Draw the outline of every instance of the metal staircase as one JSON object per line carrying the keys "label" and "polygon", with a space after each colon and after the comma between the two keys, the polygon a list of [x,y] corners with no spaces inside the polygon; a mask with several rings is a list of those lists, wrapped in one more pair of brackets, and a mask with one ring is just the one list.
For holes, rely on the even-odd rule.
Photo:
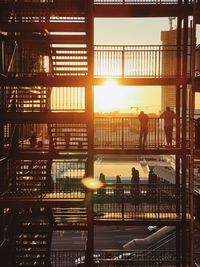
{"label": "metal staircase", "polygon": [[21,266],[19,267],[32,266],[51,266],[50,261],[50,254],[52,234],[52,230],[53,222],[49,212],[42,211],[38,210],[30,210],[18,215],[18,218],[16,223],[15,246],[15,267]]}
{"label": "metal staircase", "polygon": [[54,219],[54,229],[59,230],[74,229],[72,228],[78,229],[82,229],[86,228],[87,222],[87,212],[85,207],[68,207],[64,208],[53,208],[52,211]]}
{"label": "metal staircase", "polygon": [[85,124],[78,124],[72,123],[74,124],[51,124],[50,127],[50,139],[52,139],[54,150],[58,151],[67,150],[87,150],[88,146],[88,140],[87,125]]}
{"label": "metal staircase", "polygon": [[50,183],[49,162],[48,160],[18,160],[17,159],[15,168],[16,168],[15,189],[16,191],[31,192],[39,193],[45,191],[49,191],[50,189]]}

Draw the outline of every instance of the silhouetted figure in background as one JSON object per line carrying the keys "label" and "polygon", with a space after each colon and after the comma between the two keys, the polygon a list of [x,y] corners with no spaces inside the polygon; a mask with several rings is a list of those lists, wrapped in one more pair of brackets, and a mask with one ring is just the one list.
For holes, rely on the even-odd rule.
{"label": "silhouetted figure in background", "polygon": [[29,139],[31,149],[32,147],[33,149],[36,145],[37,141],[37,136],[35,131],[33,131],[32,130],[31,135]]}
{"label": "silhouetted figure in background", "polygon": [[43,141],[39,140],[37,144],[38,148],[42,148],[43,146]]}
{"label": "silhouetted figure in background", "polygon": [[142,110],[138,116],[138,118],[140,122],[140,134],[139,143],[140,147],[144,147],[146,142],[148,131],[148,123],[149,119],[148,115],[143,112]]}
{"label": "silhouetted figure in background", "polygon": [[118,174],[116,177],[116,188],[121,188],[121,182],[122,184],[120,176]]}
{"label": "silhouetted figure in background", "polygon": [[105,179],[105,175],[102,173],[101,172],[99,176],[99,180],[103,185],[103,187],[99,189],[98,188],[98,193],[101,194],[106,194],[106,189],[104,188],[105,186],[106,180]]}
{"label": "silhouetted figure in background", "polygon": [[195,122],[195,148],[198,150],[200,150],[200,117],[196,119]]}
{"label": "silhouetted figure in background", "polygon": [[70,134],[71,133],[67,132],[65,134],[65,143],[66,149],[68,149],[70,144]]}
{"label": "silhouetted figure in background", "polygon": [[177,118],[176,117],[176,116],[175,112],[170,109],[170,107],[166,107],[166,110],[160,115],[161,116],[159,117],[164,119],[164,129],[166,137],[167,146],[171,147],[172,145],[172,141],[173,125],[173,119]]}
{"label": "silhouetted figure in background", "polygon": [[149,172],[148,179],[149,184],[149,188],[148,193],[149,191],[149,196],[151,200],[156,202],[157,194],[157,189],[156,187],[158,178],[156,174],[152,171],[154,170],[152,168]]}
{"label": "silhouetted figure in background", "polygon": [[116,178],[116,189],[114,189],[114,193],[116,201],[121,203],[122,201],[123,193],[123,189],[121,180],[120,175],[117,175]]}
{"label": "silhouetted figure in background", "polygon": [[132,168],[132,172],[131,185],[131,198],[133,202],[133,204],[138,204],[139,202],[139,179],[140,179],[139,175],[139,171],[134,168]]}
{"label": "silhouetted figure in background", "polygon": [[105,175],[102,173],[100,173],[99,179],[100,183],[101,181],[104,185],[106,181],[105,179]]}

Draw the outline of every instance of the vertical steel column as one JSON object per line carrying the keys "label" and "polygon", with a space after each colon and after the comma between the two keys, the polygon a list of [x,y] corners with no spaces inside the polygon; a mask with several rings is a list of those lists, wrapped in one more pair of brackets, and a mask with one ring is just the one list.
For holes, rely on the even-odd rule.
{"label": "vertical steel column", "polygon": [[183,52],[182,56],[183,56],[182,78],[183,82],[182,87],[182,145],[181,150],[182,156],[181,154],[182,162],[181,168],[182,172],[182,225],[181,230],[182,228],[182,267],[186,267],[187,265],[187,254],[188,248],[187,243],[187,217],[186,219],[187,213],[187,190],[186,186],[187,182],[187,167],[186,142],[187,120],[187,66],[187,59],[188,37],[188,17],[184,17],[183,22]]}
{"label": "vertical steel column", "polygon": [[[0,158],[3,158],[4,146],[4,126],[3,122],[0,122]],[[4,183],[4,162],[0,162],[0,191],[3,191]],[[3,73],[4,54],[4,48],[3,41],[1,41],[0,46],[0,72]],[[3,221],[3,209],[0,209],[0,243],[2,242],[3,238],[3,226],[4,228]],[[4,100],[3,96],[4,94],[4,87],[2,86],[0,86],[0,112],[3,112]]]}
{"label": "vertical steel column", "polygon": [[[176,88],[176,138],[176,149],[180,148],[180,102],[181,96],[180,89],[181,91],[180,85],[177,85]],[[181,72],[181,38],[182,34],[181,27],[181,21],[182,21],[180,17],[178,17],[177,20],[177,71],[177,79],[180,80]],[[180,195],[180,154],[176,155],[176,182],[175,180],[176,188],[176,193],[179,197],[177,202],[176,209],[177,214],[180,214],[180,200],[181,202]],[[176,267],[180,267],[180,243],[181,245],[180,238],[180,231],[179,227],[176,227],[176,259],[177,259],[176,263]]]}
{"label": "vertical steel column", "polygon": [[[94,59],[93,55],[94,47],[94,28],[93,5],[93,1],[89,0],[85,0],[86,6],[86,18],[85,16],[87,29],[86,31],[88,62],[88,75],[86,85],[86,94],[85,92],[86,99],[85,103],[86,103],[87,128],[88,130],[88,156],[86,170],[86,176],[93,177],[94,173],[93,158],[94,129],[93,125],[94,119],[94,103],[93,80],[93,73]],[[86,199],[87,207],[87,227],[88,233],[87,237],[86,260],[86,266],[93,266],[94,239],[93,211],[93,195],[91,190],[88,190]]]}
{"label": "vertical steel column", "polygon": [[195,145],[194,141],[195,125],[194,117],[195,103],[195,70],[196,48],[196,0],[194,0],[193,3],[193,25],[191,24],[192,31],[191,38],[192,49],[191,54],[192,52],[191,59],[191,70],[192,86],[190,89],[190,174],[189,179],[190,208],[190,214],[191,218],[190,227],[190,266],[194,266],[195,259],[194,256],[194,240],[195,240],[193,235],[194,233],[194,182],[193,184],[194,178],[194,149]]}
{"label": "vertical steel column", "polygon": [[[4,141],[3,143],[4,137],[4,130],[3,132],[4,127],[3,123],[0,122],[0,157],[2,160],[3,156],[4,149],[3,145]],[[3,191],[4,189],[4,177],[5,161],[1,161],[0,164],[0,191]],[[0,244],[3,240],[3,230],[4,226],[3,221],[3,210],[1,207],[0,212]]]}

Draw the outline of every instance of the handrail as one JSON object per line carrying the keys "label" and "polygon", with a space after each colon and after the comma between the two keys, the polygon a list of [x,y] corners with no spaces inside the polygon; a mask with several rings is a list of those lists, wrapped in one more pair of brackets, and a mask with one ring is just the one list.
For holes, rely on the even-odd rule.
{"label": "handrail", "polygon": [[[0,245],[0,249],[1,249],[7,245],[8,245],[9,241],[9,232],[11,229],[14,223],[15,222],[14,217],[15,212],[12,212],[10,215],[9,223],[4,227],[3,241],[2,241]],[[14,235],[10,234],[11,237]]]}
{"label": "handrail", "polygon": [[[11,69],[12,65],[14,61],[14,58],[16,50],[18,45],[16,41],[15,40],[15,45],[13,51],[10,61],[7,71],[7,73],[9,73]],[[14,97],[16,93],[16,89],[14,89],[14,94],[12,89],[8,90],[10,91],[9,94],[9,99],[8,104],[6,108],[7,109],[9,108],[9,104],[11,100],[13,100]],[[7,77],[7,75],[4,76]],[[12,96],[13,94],[13,98]]]}
{"label": "handrail", "polygon": [[[96,5],[103,5],[107,4],[108,5],[121,5],[119,6],[128,5],[137,5],[141,3],[141,1],[139,0],[93,0],[93,4]],[[145,0],[147,1],[142,1],[142,5],[147,4],[156,5],[161,4],[165,5],[174,4],[178,5],[178,4],[182,4],[183,1],[181,1],[181,3],[177,0],[155,0],[149,1]],[[9,1],[13,4],[14,3],[12,2],[17,3],[21,1],[10,0],[6,0],[2,1],[5,3],[9,3]],[[52,1],[50,0],[39,0],[38,2],[41,3],[52,3]],[[187,4],[189,5],[194,3],[193,2],[192,0],[191,0],[189,0]],[[29,3],[34,3],[34,1],[33,0],[29,0]],[[24,1],[25,3],[28,1]],[[35,2],[37,3],[37,1]]]}
{"label": "handrail", "polygon": [[13,63],[16,50],[18,45],[16,41],[15,40],[15,45],[11,58],[8,68],[7,72],[10,72],[11,67]]}
{"label": "handrail", "polygon": [[0,159],[0,163],[1,163],[6,160],[7,160],[10,155],[12,151],[13,147],[14,136],[17,128],[17,124],[15,124],[14,127],[10,142],[10,144],[7,155],[5,157],[1,158]]}

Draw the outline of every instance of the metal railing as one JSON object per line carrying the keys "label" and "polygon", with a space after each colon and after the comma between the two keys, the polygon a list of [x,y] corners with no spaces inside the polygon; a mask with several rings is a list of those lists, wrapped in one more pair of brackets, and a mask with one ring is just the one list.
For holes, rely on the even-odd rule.
{"label": "metal railing", "polygon": [[[181,191],[177,189],[174,184],[133,184],[129,185],[125,184],[108,184],[102,189],[100,189],[94,193],[94,211],[96,215],[95,220],[120,220],[124,221],[135,220],[146,220],[150,219],[161,220],[165,219],[172,220],[181,219]],[[189,209],[188,203],[186,210],[187,213]],[[188,201],[188,195],[187,197],[187,203]]]}
{"label": "metal railing", "polygon": [[[158,221],[162,220],[175,221],[182,219],[182,200],[181,189],[177,189],[174,184],[159,184],[107,184],[102,188],[94,192],[93,198],[94,221],[123,221],[125,222],[141,220],[139,221]],[[40,182],[34,181],[33,176],[21,181],[21,187],[24,186],[24,189],[12,189],[0,193],[0,205],[11,202],[21,203],[25,202],[25,203],[33,201],[43,202],[43,203],[56,200],[62,201],[79,202],[80,207],[86,208],[87,204],[85,200],[86,194],[85,190],[80,182],[74,183],[70,183],[66,179],[66,183],[56,183],[48,185],[46,181]],[[186,212],[187,214],[189,211],[189,203],[188,201],[189,197],[187,193],[186,198],[187,203]],[[81,217],[77,216],[74,222],[78,223]]]}
{"label": "metal railing", "polygon": [[[115,4],[125,5],[130,4],[134,5],[137,4],[179,4],[179,1],[177,0],[93,0],[93,3],[98,5],[101,4],[112,4],[117,5]],[[15,0],[15,3],[46,3],[63,4],[67,2],[64,0]],[[0,0],[4,3],[13,3],[13,0]],[[189,0],[188,3],[192,3],[192,0]],[[182,0],[181,3],[182,4],[185,2]],[[75,1],[78,3],[81,1],[79,0],[80,1]]]}
{"label": "metal railing", "polygon": [[2,192],[0,194],[0,201],[11,200],[17,200],[21,201],[25,200],[29,200],[29,201],[37,199],[39,201],[52,200],[56,199],[68,201],[66,200],[83,200],[85,197],[85,190],[81,184],[82,183],[67,183],[67,181],[62,183],[52,183],[47,184],[47,181],[43,180],[44,181],[39,181],[35,180],[34,182],[34,177],[30,177],[20,181],[20,187],[25,187],[22,189],[9,189],[8,191]]}
{"label": "metal railing", "polygon": [[[129,46],[109,45],[101,45],[97,46],[94,46],[94,77],[143,78],[177,78],[177,51],[178,47],[175,45],[133,45]],[[54,76],[54,72],[50,71],[52,69],[50,57],[48,49],[51,42],[47,40],[47,36],[44,36],[44,45],[40,47],[40,41],[35,49],[31,50],[24,40],[25,47],[16,53],[15,60],[18,62],[12,68],[9,73],[5,71],[1,74],[12,77],[33,77],[38,76],[42,79],[43,77]],[[73,60],[66,54],[53,59],[54,64],[58,64],[57,70],[59,74],[59,64],[64,64],[60,70],[62,70],[59,75],[70,75],[83,76],[87,75],[87,54],[84,54],[84,58],[80,57],[80,56]],[[187,52],[188,50],[187,59],[188,65],[187,74],[189,78],[191,75],[191,46],[188,46]],[[4,54],[5,62],[10,55],[5,52]],[[63,63],[60,62],[61,59]]]}
{"label": "metal railing", "polygon": [[[108,267],[124,266],[129,267],[135,266],[140,267],[158,267],[156,266],[165,267],[176,267],[179,261],[176,257],[176,253],[175,249],[169,250],[148,251],[149,253],[147,258],[145,251],[136,250],[132,251],[128,250],[94,250],[94,262],[97,266]],[[71,267],[80,266],[84,266],[85,258],[85,251],[74,251],[51,251],[51,261],[52,267],[62,267],[66,266]]]}
{"label": "metal railing", "polygon": [[[94,148],[117,148],[124,149],[137,148],[139,147],[140,129],[140,123],[137,117],[94,117]],[[158,117],[154,118],[149,118],[147,139],[145,145],[146,148],[161,148],[166,147],[165,142],[164,123],[163,119]],[[176,129],[174,126],[173,137],[173,147],[176,147],[176,143],[175,136]]]}
{"label": "metal railing", "polygon": [[[178,126],[174,118],[174,126],[172,136],[172,146],[170,147],[166,145],[164,126],[164,119],[157,117],[150,117],[148,123],[148,130],[145,144],[141,148],[140,143],[140,123],[138,117],[116,117],[106,116],[102,117],[96,116],[94,119],[94,149],[137,149],[144,148],[155,149],[161,149],[165,148],[172,149],[181,147],[181,130],[180,133],[180,143],[176,143],[176,130]],[[27,151],[31,150],[40,151],[45,151],[49,149],[50,134],[53,141],[53,146],[55,150],[87,150],[88,146],[88,139],[87,124],[76,123],[63,124],[59,123],[50,125],[50,132],[47,124],[25,124],[17,124],[18,144],[15,144],[19,151]],[[11,139],[11,124],[5,124],[4,129],[4,145],[5,151],[8,147]],[[34,147],[30,141],[32,132],[35,132],[36,140]],[[189,140],[189,121],[187,121],[187,140]],[[189,142],[187,142],[187,148],[189,148]],[[181,118],[180,120],[180,129],[181,127]]]}
{"label": "metal railing", "polygon": [[[114,4],[114,5],[118,4],[123,5],[129,5],[148,4],[148,5],[151,4],[179,4],[179,1],[177,0],[94,0],[94,4]],[[189,0],[188,3],[192,3],[192,0]],[[184,1],[181,2],[184,3]]]}
{"label": "metal railing", "polygon": [[[94,46],[94,77],[120,77],[129,78],[133,77],[150,78],[171,78],[177,76],[177,46],[173,45],[164,46],[162,45],[145,45],[123,46]],[[188,46],[188,64],[191,60],[190,49]],[[191,71],[189,67],[188,72],[188,76],[190,76]]]}
{"label": "metal railing", "polygon": [[[33,88],[29,87],[20,87],[10,88],[6,87],[0,91],[0,95],[2,102],[0,105],[0,111],[5,112],[85,112],[85,87],[61,87],[57,88],[41,87],[38,86]],[[15,95],[13,95],[13,102],[11,107],[9,97],[10,91],[13,91]]]}

